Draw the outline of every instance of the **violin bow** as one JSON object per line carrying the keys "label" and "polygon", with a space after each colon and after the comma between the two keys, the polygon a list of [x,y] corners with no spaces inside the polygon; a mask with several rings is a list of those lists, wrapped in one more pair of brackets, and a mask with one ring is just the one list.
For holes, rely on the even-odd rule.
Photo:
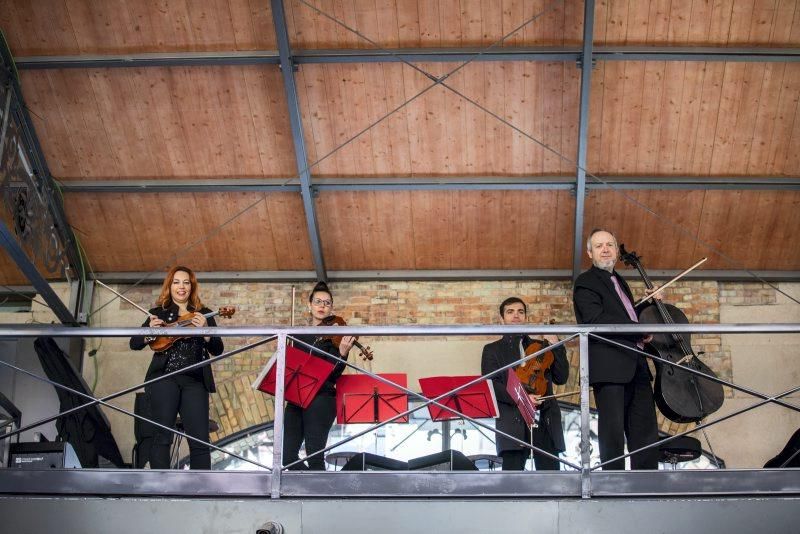
{"label": "violin bow", "polygon": [[141,311],[149,317],[151,315],[149,311],[140,306],[123,295],[105,284],[99,280],[95,279],[95,282],[116,295],[136,308]]}
{"label": "violin bow", "polygon": [[637,302],[634,306],[639,306],[660,293],[665,289],[705,262],[706,262],[708,258],[704,257],[695,264],[682,272],[658,288],[648,295]]}

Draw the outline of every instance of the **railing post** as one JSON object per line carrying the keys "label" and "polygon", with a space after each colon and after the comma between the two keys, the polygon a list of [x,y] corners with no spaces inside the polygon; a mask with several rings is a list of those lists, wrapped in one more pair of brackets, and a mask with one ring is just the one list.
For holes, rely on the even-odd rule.
{"label": "railing post", "polygon": [[286,343],[287,337],[285,333],[278,333],[277,340],[277,349],[275,397],[275,411],[273,429],[273,457],[271,487],[271,498],[276,499],[280,499],[281,487],[281,478],[283,462],[282,454],[283,444],[284,395],[286,351]]}
{"label": "railing post", "polygon": [[591,478],[590,460],[591,456],[590,443],[590,414],[589,391],[589,366],[588,333],[580,333],[579,344],[579,369],[580,391],[581,435],[580,447],[581,453],[581,494],[582,498],[587,499],[591,497]]}

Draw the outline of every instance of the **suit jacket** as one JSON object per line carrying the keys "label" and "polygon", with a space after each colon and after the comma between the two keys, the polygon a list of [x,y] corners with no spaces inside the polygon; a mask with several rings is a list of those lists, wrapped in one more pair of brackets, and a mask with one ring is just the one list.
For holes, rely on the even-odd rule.
{"label": "suit jacket", "polygon": [[[222,354],[224,347],[221,337],[210,337],[210,341],[206,342],[203,338],[198,338],[203,342],[197,344],[196,360],[200,361],[209,359],[209,354],[216,356]],[[162,352],[154,352],[151,362],[146,374],[145,381],[164,375],[164,370],[168,359],[167,350]],[[179,314],[178,306],[174,304],[167,308],[157,307],[149,310],[150,314],[154,315],[168,323],[172,323],[178,320]],[[204,386],[210,394],[216,391],[211,365],[206,365],[201,368]],[[130,339],[129,345],[132,350],[140,350],[147,346],[144,336],[135,336]],[[213,317],[212,317],[207,319],[209,327],[217,326]],[[209,313],[213,310],[203,308],[197,311],[203,314]],[[147,318],[142,325],[144,327],[148,326],[151,319]]]}
{"label": "suit jacket", "polygon": [[[491,378],[492,384],[498,404],[499,417],[496,421],[496,428],[518,439],[527,442],[527,426],[515,402],[507,392],[507,372],[502,372]],[[519,340],[523,339],[523,346],[527,347],[532,339],[527,336],[508,336],[484,346],[480,372],[485,375],[520,359]],[[564,451],[565,447],[560,409],[556,399],[548,399],[539,407],[540,415],[539,423],[541,431],[549,433],[557,452]],[[569,375],[569,365],[564,347],[553,348],[554,362],[545,373],[548,382],[546,395],[552,394],[552,383],[560,385],[566,383]],[[523,446],[500,435],[496,435],[497,454],[509,450],[519,450]]]}
{"label": "suit jacket", "polygon": [[[576,319],[579,324],[637,324],[629,316],[619,296],[611,279],[611,273],[593,266],[578,277],[574,285],[573,302]],[[647,368],[646,362],[635,353],[602,341],[589,337],[589,379],[592,384],[601,382],[626,383],[633,379],[638,364]],[[635,349],[642,336],[633,334],[629,335],[604,335],[605,337]],[[632,303],[634,302],[630,288],[623,278],[613,271],[621,287]]]}

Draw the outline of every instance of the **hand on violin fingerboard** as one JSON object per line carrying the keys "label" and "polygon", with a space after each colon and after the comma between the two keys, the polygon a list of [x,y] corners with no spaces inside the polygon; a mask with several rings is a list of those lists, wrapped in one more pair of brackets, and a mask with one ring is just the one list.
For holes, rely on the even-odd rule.
{"label": "hand on violin fingerboard", "polygon": [[341,342],[339,346],[339,351],[342,357],[346,357],[356,341],[355,337],[351,336],[343,336]]}

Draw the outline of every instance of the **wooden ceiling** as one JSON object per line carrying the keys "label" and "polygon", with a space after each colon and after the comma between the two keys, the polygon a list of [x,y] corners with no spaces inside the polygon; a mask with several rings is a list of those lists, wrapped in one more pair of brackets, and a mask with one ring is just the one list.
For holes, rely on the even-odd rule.
{"label": "wooden ceiling", "polygon": [[[522,178],[532,182],[574,175],[578,138],[580,71],[572,61],[473,61],[438,86],[405,103],[433,83],[429,77],[403,63],[301,64],[294,75],[312,180],[399,177],[409,181],[431,177]],[[19,70],[24,96],[53,177],[66,184],[90,180],[293,179],[298,173],[282,76],[277,64]],[[800,62],[660,61],[599,61],[592,75],[586,170],[598,176],[790,179],[800,177]],[[571,269],[576,198],[568,190],[415,191],[322,191],[314,197],[323,256],[329,270]],[[114,193],[76,192],[64,194],[65,210],[96,271],[147,271],[164,267],[181,250],[180,259],[202,271],[271,271],[314,270],[301,194],[293,192]],[[759,269],[800,271],[800,248],[788,246],[800,232],[800,193],[788,190],[590,190],[586,197],[585,228],[600,225],[616,229],[622,241],[645,256],[650,268],[679,269],[708,254],[710,269]],[[269,0],[176,1],[0,0],[0,25],[15,57],[277,50]],[[544,14],[504,41],[503,46],[578,47],[582,39],[583,2],[572,0],[305,0],[386,48],[487,47],[539,13]],[[595,16],[595,46],[799,47],[800,2],[783,0],[701,1],[597,1]],[[294,50],[375,48],[299,0],[285,0],[288,35]],[[437,77],[455,69],[460,63],[417,63],[419,68]],[[19,283],[19,272],[7,261],[1,261],[0,282]],[[397,111],[341,148],[342,144],[397,107]],[[724,256],[710,253],[702,243],[718,248]],[[516,126],[517,132],[481,108]]]}

